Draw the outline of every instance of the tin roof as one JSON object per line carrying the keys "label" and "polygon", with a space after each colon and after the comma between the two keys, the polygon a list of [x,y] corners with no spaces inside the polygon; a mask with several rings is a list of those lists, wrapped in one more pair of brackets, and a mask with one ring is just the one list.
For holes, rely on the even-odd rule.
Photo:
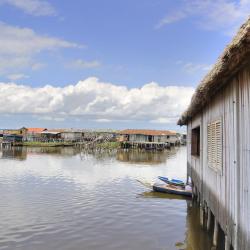
{"label": "tin roof", "polygon": [[154,135],[152,136],[161,135],[176,135],[176,132],[175,131],[161,130],[154,130],[138,129],[125,129],[127,130],[123,130],[119,132],[119,134],[123,134],[124,135],[128,134],[132,134],[149,135]]}

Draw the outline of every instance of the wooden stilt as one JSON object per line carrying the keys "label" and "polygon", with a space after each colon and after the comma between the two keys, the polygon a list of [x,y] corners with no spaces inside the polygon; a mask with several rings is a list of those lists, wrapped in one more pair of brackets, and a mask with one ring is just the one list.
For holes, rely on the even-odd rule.
{"label": "wooden stilt", "polygon": [[217,246],[218,234],[218,223],[215,218],[214,226],[213,241],[213,245],[216,246]]}
{"label": "wooden stilt", "polygon": [[230,242],[227,235],[225,233],[225,250],[230,250]]}
{"label": "wooden stilt", "polygon": [[200,206],[200,224],[203,228],[204,222],[204,210],[202,206]]}
{"label": "wooden stilt", "polygon": [[208,207],[207,216],[207,230],[209,231],[211,224],[211,211]]}
{"label": "wooden stilt", "polygon": [[198,190],[197,192],[197,199],[198,205],[200,202],[200,194]]}

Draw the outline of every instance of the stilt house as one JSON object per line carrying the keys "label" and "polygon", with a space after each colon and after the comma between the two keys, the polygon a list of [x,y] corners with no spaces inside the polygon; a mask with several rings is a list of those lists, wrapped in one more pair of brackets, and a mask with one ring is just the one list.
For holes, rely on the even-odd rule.
{"label": "stilt house", "polygon": [[250,249],[250,128],[250,19],[241,27],[238,33],[224,51],[213,68],[198,86],[189,106],[178,122],[179,125],[187,125],[187,134],[188,172],[192,179],[196,192],[200,197],[201,206],[214,215],[216,225],[218,224],[225,234],[225,248],[229,249],[231,245],[235,250],[246,250]]}

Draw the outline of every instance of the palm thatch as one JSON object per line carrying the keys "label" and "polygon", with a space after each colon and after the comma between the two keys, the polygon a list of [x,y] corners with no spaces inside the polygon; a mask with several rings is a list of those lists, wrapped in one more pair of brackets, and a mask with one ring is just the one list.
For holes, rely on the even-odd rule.
{"label": "palm thatch", "polygon": [[177,124],[180,125],[186,125],[188,121],[203,109],[204,107],[218,91],[228,83],[230,78],[231,78],[243,67],[250,62],[250,15],[248,20],[242,25],[237,34],[233,39],[231,43],[226,47],[222,55],[221,55],[211,71],[206,75],[197,88],[191,100],[191,102],[188,108],[182,115],[179,120]]}

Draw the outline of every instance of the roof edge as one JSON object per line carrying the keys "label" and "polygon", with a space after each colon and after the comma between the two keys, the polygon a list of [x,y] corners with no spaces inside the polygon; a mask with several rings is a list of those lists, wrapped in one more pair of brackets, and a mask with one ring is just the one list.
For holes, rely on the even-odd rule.
{"label": "roof edge", "polygon": [[210,100],[220,89],[224,87],[229,79],[233,76],[243,67],[249,62],[250,54],[250,15],[246,22],[242,25],[230,44],[225,48],[221,56],[220,56],[210,72],[208,73],[197,87],[195,92],[192,97],[191,102],[188,107],[186,111],[182,114],[177,123],[178,126],[187,125],[187,122],[204,108]]}

